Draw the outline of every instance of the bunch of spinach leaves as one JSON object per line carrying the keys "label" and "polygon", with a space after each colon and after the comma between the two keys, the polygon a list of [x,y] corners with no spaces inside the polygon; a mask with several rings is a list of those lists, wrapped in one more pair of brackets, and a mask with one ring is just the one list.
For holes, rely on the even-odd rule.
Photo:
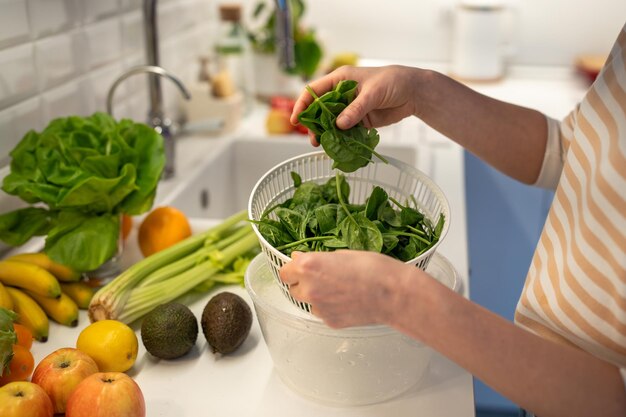
{"label": "bunch of spinach leaves", "polygon": [[33,206],[0,214],[0,240],[12,246],[22,245],[34,236],[47,236],[44,250],[55,261],[81,271],[89,271],[97,268],[114,255],[118,248],[120,214],[136,215],[148,211],[152,206],[158,184],[165,162],[162,137],[149,126],[126,119],[118,122],[105,113],[96,113],[89,117],[74,116],[52,120],[41,133],[29,131],[11,152],[10,174],[4,178],[2,189],[9,194],[17,196]]}
{"label": "bunch of spinach leaves", "polygon": [[327,155],[333,160],[333,168],[347,173],[355,171],[371,162],[373,154],[382,161],[387,162],[384,157],[374,151],[379,142],[379,136],[376,128],[368,129],[361,123],[345,130],[338,129],[335,124],[337,116],[353,101],[356,94],[358,83],[353,80],[342,80],[331,90],[319,97],[309,86],[306,87],[314,100],[305,110],[298,115],[299,122],[315,134]]}
{"label": "bunch of spinach leaves", "polygon": [[343,174],[338,173],[324,184],[319,184],[313,181],[302,182],[301,178],[297,173],[291,172],[295,188],[293,196],[285,201],[266,210],[256,223],[259,230],[268,243],[288,256],[294,251],[333,251],[337,249],[349,249],[373,251],[383,253],[406,262],[422,254],[438,241],[445,221],[442,213],[435,225],[417,209],[406,204],[402,204],[389,196],[383,188],[375,186],[364,204],[349,204],[350,187]]}

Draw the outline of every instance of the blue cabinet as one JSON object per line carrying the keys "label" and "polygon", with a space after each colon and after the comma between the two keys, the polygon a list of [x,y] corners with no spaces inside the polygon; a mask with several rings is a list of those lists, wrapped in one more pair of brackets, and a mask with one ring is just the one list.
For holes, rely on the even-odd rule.
{"label": "blue cabinet", "polygon": [[[552,192],[522,184],[500,173],[465,151],[466,194],[470,277],[470,296],[473,301],[498,314],[512,321],[519,296],[522,290],[525,278],[553,196]],[[476,407],[503,411],[517,409],[515,405],[479,381],[474,382]]]}

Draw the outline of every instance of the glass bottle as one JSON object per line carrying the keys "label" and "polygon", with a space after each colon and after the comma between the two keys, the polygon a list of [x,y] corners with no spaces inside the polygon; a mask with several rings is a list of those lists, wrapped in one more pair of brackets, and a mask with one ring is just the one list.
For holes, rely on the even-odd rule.
{"label": "glass bottle", "polygon": [[254,82],[250,46],[241,20],[242,12],[242,8],[240,4],[223,4],[219,6],[220,19],[218,35],[215,48],[218,70],[221,71],[228,71],[238,90],[243,94],[244,112],[248,113],[252,108],[254,96]]}

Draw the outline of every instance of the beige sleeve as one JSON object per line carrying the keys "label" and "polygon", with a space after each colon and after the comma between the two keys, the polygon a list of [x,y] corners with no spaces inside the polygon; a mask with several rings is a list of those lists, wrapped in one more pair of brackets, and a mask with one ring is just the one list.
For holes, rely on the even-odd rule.
{"label": "beige sleeve", "polygon": [[559,181],[563,167],[564,162],[565,148],[560,130],[560,122],[547,116],[546,117],[548,128],[548,134],[545,153],[540,173],[536,181],[533,185],[539,187],[555,190]]}

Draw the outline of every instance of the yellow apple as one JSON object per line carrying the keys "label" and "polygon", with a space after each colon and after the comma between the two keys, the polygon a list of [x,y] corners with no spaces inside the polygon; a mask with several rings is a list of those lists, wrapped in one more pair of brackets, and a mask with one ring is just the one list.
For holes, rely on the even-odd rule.
{"label": "yellow apple", "polygon": [[99,372],[84,379],[74,390],[67,401],[66,417],[146,417],[144,398],[140,388],[134,380],[125,373],[117,372]]}
{"label": "yellow apple", "polygon": [[98,372],[99,370],[95,361],[85,353],[75,348],[62,348],[53,352],[41,360],[35,369],[31,379],[32,382],[42,387],[52,401],[55,413],[61,413],[65,412],[67,400],[72,392],[81,381],[90,375]]}
{"label": "yellow apple", "polygon": [[266,120],[266,128],[268,134],[286,134],[290,133],[294,130],[294,126],[290,123],[290,112],[283,109],[278,109],[274,108],[269,110]]}
{"label": "yellow apple", "polygon": [[39,386],[31,382],[23,381],[17,381],[8,383],[0,388],[0,416],[5,417],[52,417],[54,413],[52,402],[44,390]]}

